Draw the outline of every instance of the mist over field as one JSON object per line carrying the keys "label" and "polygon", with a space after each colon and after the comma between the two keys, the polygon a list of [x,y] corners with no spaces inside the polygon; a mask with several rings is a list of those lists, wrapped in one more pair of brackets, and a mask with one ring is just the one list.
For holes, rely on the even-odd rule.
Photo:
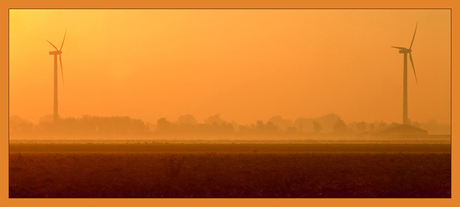
{"label": "mist over field", "polygon": [[384,140],[427,140],[445,142],[450,139],[450,126],[433,121],[426,123],[412,123],[413,126],[426,130],[428,134],[416,134],[401,136],[386,134],[385,131],[401,125],[396,123],[388,124],[382,121],[373,123],[357,122],[345,123],[337,114],[330,114],[317,118],[299,118],[294,121],[278,116],[274,116],[266,122],[258,120],[255,124],[241,125],[234,121],[224,121],[219,114],[208,117],[203,123],[199,123],[192,115],[183,115],[173,122],[161,117],[155,124],[127,117],[109,117],[85,116],[78,118],[61,118],[57,124],[53,123],[51,116],[43,117],[38,124],[34,124],[17,116],[10,117],[10,141],[25,140],[53,140],[57,141],[98,140],[123,140],[128,141],[145,140],[194,141],[206,140],[211,141],[248,141],[267,142],[279,140],[292,141],[321,141]]}

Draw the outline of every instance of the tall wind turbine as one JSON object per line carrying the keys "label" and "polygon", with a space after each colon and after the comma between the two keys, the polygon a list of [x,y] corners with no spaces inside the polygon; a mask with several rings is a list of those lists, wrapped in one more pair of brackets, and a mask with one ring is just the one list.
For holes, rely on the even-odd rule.
{"label": "tall wind turbine", "polygon": [[411,49],[413,44],[416,32],[417,27],[417,23],[416,25],[412,41],[409,48],[391,46],[394,48],[399,49],[399,53],[403,53],[404,55],[404,66],[403,79],[404,77],[403,84],[403,124],[409,124],[408,114],[407,95],[407,54],[409,54],[409,56],[413,70],[416,82],[418,84],[414,65],[411,53],[412,51]]}
{"label": "tall wind turbine", "polygon": [[58,120],[58,83],[57,72],[58,74],[57,67],[57,59],[59,55],[59,60],[61,68],[61,72],[63,83],[64,84],[63,74],[62,63],[61,55],[62,53],[62,49],[65,39],[66,35],[66,31],[60,49],[59,49],[55,46],[49,41],[47,40],[56,50],[54,51],[50,51],[49,53],[50,55],[54,55],[54,122],[55,124]]}

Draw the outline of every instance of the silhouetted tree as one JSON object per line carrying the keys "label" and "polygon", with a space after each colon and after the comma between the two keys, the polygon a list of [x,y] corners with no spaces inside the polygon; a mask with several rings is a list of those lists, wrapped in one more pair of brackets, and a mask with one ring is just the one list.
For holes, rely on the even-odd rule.
{"label": "silhouetted tree", "polygon": [[314,133],[318,133],[322,130],[322,126],[316,121],[314,121],[312,122],[313,126],[313,131]]}
{"label": "silhouetted tree", "polygon": [[195,120],[194,116],[190,115],[186,114],[188,115],[183,115],[179,117],[176,123],[179,125],[189,125],[196,126],[198,123],[196,119]]}
{"label": "silhouetted tree", "polygon": [[347,132],[348,131],[347,126],[343,120],[339,119],[335,124],[333,127],[333,129],[334,133],[338,134],[342,134]]}
{"label": "silhouetted tree", "polygon": [[199,128],[201,132],[205,132],[210,133],[208,132],[215,133],[231,133],[234,131],[232,123],[229,123],[224,120],[220,118],[220,114],[216,114],[216,115],[208,117],[205,121],[205,124],[199,124]]}
{"label": "silhouetted tree", "polygon": [[270,121],[268,121],[265,125],[265,130],[270,133],[277,133],[279,131],[279,127],[275,125]]}
{"label": "silhouetted tree", "polygon": [[279,129],[278,127],[271,122],[269,121],[265,124],[264,125],[263,121],[258,120],[256,123],[256,129],[258,133],[277,133]]}
{"label": "silhouetted tree", "polygon": [[161,118],[157,120],[157,125],[158,131],[163,131],[161,132],[168,131],[169,131],[171,127],[172,124],[168,121],[167,122],[166,118]]}
{"label": "silhouetted tree", "polygon": [[377,130],[381,131],[382,130],[386,129],[388,126],[388,124],[384,122],[379,122],[377,125]]}
{"label": "silhouetted tree", "polygon": [[373,123],[372,123],[370,124],[369,125],[369,131],[372,132],[375,130],[375,127]]}
{"label": "silhouetted tree", "polygon": [[18,116],[11,116],[9,120],[10,134],[13,135],[27,135],[32,133],[34,129],[34,127],[33,123],[27,120],[23,119]]}
{"label": "silhouetted tree", "polygon": [[243,134],[246,134],[251,132],[251,130],[250,126],[246,125],[239,125],[239,132]]}
{"label": "silhouetted tree", "polygon": [[256,125],[256,129],[259,131],[264,131],[265,127],[264,123],[262,122],[264,121],[258,120],[257,119]]}
{"label": "silhouetted tree", "polygon": [[193,133],[197,133],[198,129],[198,123],[195,118],[191,115],[183,115],[178,118],[178,120],[174,123],[171,124],[174,125],[174,132],[177,133],[184,133],[188,134]]}
{"label": "silhouetted tree", "polygon": [[220,114],[217,114],[209,117],[204,121],[206,125],[207,124],[211,125],[215,122],[219,125],[225,122],[224,120],[220,118]]}
{"label": "silhouetted tree", "polygon": [[401,125],[401,124],[394,122],[391,123],[391,124],[386,127],[388,129],[396,127]]}
{"label": "silhouetted tree", "polygon": [[290,135],[294,134],[297,134],[298,132],[297,128],[293,126],[289,127],[287,127],[285,131],[286,134],[292,134]]}
{"label": "silhouetted tree", "polygon": [[367,126],[366,122],[359,122],[358,124],[357,122],[357,126],[356,124],[358,132],[362,133],[366,131],[367,127]]}
{"label": "silhouetted tree", "polygon": [[421,127],[421,124],[418,122],[416,121],[412,123],[413,126],[419,128]]}
{"label": "silhouetted tree", "polygon": [[289,127],[295,127],[295,125],[293,121],[288,119],[285,119],[280,116],[272,116],[274,117],[270,118],[268,122],[270,122],[277,126],[279,129],[284,131],[285,130]]}

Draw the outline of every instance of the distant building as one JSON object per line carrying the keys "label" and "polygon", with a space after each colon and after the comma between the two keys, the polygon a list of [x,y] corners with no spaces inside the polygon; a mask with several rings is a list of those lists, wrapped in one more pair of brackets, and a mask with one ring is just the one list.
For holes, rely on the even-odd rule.
{"label": "distant building", "polygon": [[420,128],[405,124],[402,124],[395,126],[385,130],[379,132],[374,135],[381,136],[418,136],[422,135],[423,136],[428,135],[428,131],[425,130]]}

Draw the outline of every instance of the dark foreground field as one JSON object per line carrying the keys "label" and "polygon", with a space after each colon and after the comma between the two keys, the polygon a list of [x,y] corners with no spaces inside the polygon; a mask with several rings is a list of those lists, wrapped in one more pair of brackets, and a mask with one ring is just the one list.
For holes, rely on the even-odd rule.
{"label": "dark foreground field", "polygon": [[358,198],[369,198],[383,197],[388,198],[409,197],[442,198],[451,197],[451,162],[450,145],[393,145],[389,144],[365,145],[239,145],[181,144],[91,145],[14,144],[10,146],[9,167],[9,198],[74,197],[80,198],[97,197],[133,198],[154,197],[181,198],[249,198],[269,197]]}

